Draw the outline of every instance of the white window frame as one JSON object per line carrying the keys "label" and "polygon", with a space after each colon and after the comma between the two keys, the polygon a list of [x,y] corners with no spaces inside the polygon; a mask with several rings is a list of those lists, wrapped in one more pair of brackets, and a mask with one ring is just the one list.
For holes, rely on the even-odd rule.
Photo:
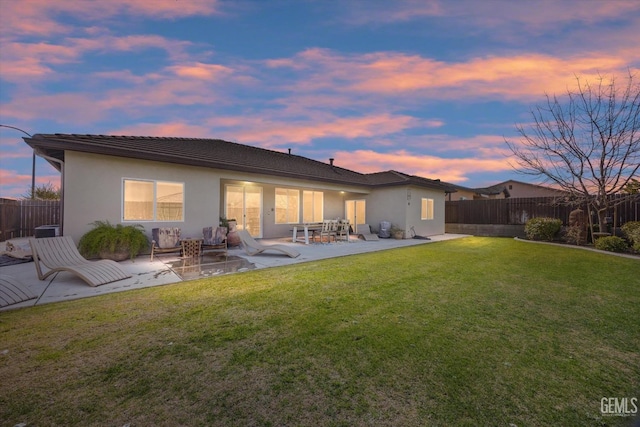
{"label": "white window frame", "polygon": [[[164,180],[155,180],[124,177],[126,178],[122,178],[121,193],[121,214],[122,222],[148,222],[146,223],[155,222],[185,222],[185,182],[180,182]],[[153,219],[125,219],[125,181],[143,182],[146,183],[153,183]],[[181,202],[182,206],[182,213],[180,219],[158,219],[157,206],[158,203],[157,198],[157,191],[158,183],[163,183],[177,185],[182,185],[182,198]]]}
{"label": "white window frame", "polygon": [[[276,187],[274,192],[276,199],[278,196],[278,191],[287,191],[287,213],[286,217],[287,221],[284,222],[278,221],[278,213],[277,215],[278,205],[275,206],[274,224],[295,224],[299,223],[301,202],[300,194],[300,190],[291,188],[281,187]],[[297,200],[298,209],[295,210],[295,217],[293,221],[288,221],[289,217],[289,203],[290,198],[294,193]],[[274,199],[274,205],[276,204]]]}
{"label": "white window frame", "polygon": [[432,198],[422,198],[421,201],[421,220],[433,220],[434,218],[434,199]]}
{"label": "white window frame", "polygon": [[[303,190],[302,203],[301,202],[302,212],[302,217],[304,222],[322,222],[324,219],[324,192],[320,191],[312,190]],[[305,194],[310,195],[312,204],[311,211],[312,220],[310,221],[305,220],[306,215],[305,214]],[[315,218],[314,214],[315,214],[317,206],[315,205],[317,193],[321,195],[320,208],[319,206],[320,212],[320,218]]]}

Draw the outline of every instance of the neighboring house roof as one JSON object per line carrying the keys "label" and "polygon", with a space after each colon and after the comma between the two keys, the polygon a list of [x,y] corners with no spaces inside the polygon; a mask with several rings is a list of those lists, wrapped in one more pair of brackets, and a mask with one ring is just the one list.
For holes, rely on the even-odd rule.
{"label": "neighboring house roof", "polygon": [[[472,192],[478,196],[483,197],[495,196],[503,193],[505,198],[514,197],[542,197],[554,195],[560,196],[568,193],[562,190],[535,184],[532,184],[514,180],[509,180],[488,187],[472,188],[451,184],[450,185],[458,190],[468,192]],[[512,190],[509,189],[513,186]]]}
{"label": "neighboring house roof", "polygon": [[411,185],[434,187],[441,188],[447,192],[456,192],[456,189],[452,185],[442,182],[438,179],[434,180],[414,175],[410,175],[394,170],[387,171],[368,174],[371,185],[380,186]]}
{"label": "neighboring house roof", "polygon": [[515,180],[508,180],[495,185],[511,189],[513,187],[511,192],[513,197],[520,197],[557,196],[561,196],[570,194],[567,191],[557,188],[535,184],[528,183]]}
{"label": "neighboring house roof", "polygon": [[505,185],[497,184],[489,187],[473,188],[465,187],[453,184],[448,184],[453,188],[460,191],[471,192],[476,194],[480,196],[493,196],[504,192],[505,198],[511,197],[508,190]]}
{"label": "neighboring house roof", "polygon": [[[36,134],[24,140],[39,153],[54,159],[64,161],[64,151],[73,151],[179,164],[278,176],[364,186],[416,185],[438,189],[447,192],[451,191],[450,187],[441,182],[394,171],[390,171],[371,174],[364,174],[336,166],[332,161],[328,164],[300,156],[216,139],[95,135],[64,134]],[[58,164],[51,162],[54,167],[59,168]]]}

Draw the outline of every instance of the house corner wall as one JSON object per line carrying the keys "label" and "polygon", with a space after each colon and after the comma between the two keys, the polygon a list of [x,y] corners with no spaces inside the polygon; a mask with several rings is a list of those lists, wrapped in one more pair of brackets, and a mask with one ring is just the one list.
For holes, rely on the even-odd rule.
{"label": "house corner wall", "polygon": [[[64,234],[72,237],[76,244],[83,235],[92,228],[91,223],[98,220],[128,224],[140,223],[143,227],[150,240],[152,227],[181,227],[182,236],[193,237],[201,237],[203,227],[218,225],[220,214],[220,176],[215,170],[189,166],[100,155],[67,151],[65,155],[65,168],[64,185],[65,191]],[[177,182],[185,183],[184,206],[184,221],[161,222],[155,221],[142,221],[122,222],[122,178]]]}
{"label": "house corner wall", "polygon": [[[427,236],[431,235],[444,234],[445,230],[445,205],[446,195],[444,191],[412,186],[388,187],[374,189],[367,198],[367,221],[371,227],[377,230],[381,221],[390,221],[395,228],[399,228],[405,232],[405,238],[411,238],[410,232],[412,225],[417,235]],[[421,206],[422,198],[429,198],[434,200],[434,218],[430,220],[421,220]]]}

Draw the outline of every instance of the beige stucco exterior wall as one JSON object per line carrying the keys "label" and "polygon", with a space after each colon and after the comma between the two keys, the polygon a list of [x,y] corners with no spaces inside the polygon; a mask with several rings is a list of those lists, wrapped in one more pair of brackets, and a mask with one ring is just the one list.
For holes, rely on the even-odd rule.
{"label": "beige stucco exterior wall", "polygon": [[[373,190],[367,198],[367,220],[372,228],[377,230],[381,221],[390,221],[394,227],[404,230],[406,239],[411,237],[410,229],[413,225],[416,235],[427,236],[444,233],[445,201],[445,192],[419,187],[404,187],[388,187]],[[421,198],[430,198],[434,200],[434,220],[421,220]]]}
{"label": "beige stucco exterior wall", "polygon": [[[406,233],[407,237],[411,237],[409,229],[413,226],[416,234],[422,236],[429,236],[433,235],[444,234],[445,214],[445,202],[446,198],[444,192],[418,187],[410,187],[411,195],[411,205],[407,211],[407,222]],[[431,220],[421,220],[421,208],[422,198],[429,198],[434,200],[434,218]]]}
{"label": "beige stucco exterior wall", "polygon": [[[224,195],[224,184],[243,185],[248,185],[262,188],[262,235],[259,237],[268,238],[276,238],[290,235],[293,224],[275,224],[275,192],[276,188],[299,189],[300,207],[302,206],[302,192],[305,190],[323,191],[323,202],[324,218],[329,219],[342,218],[345,216],[344,209],[344,199],[343,192],[339,186],[332,186],[322,185],[320,189],[317,183],[293,180],[283,180],[280,182],[264,182],[270,181],[267,177],[251,176],[252,181],[231,181],[223,180],[223,187],[221,191]],[[221,204],[221,212],[224,212],[224,202],[222,199]],[[300,210],[299,222],[302,222],[302,211]],[[249,178],[246,174],[244,178]]]}
{"label": "beige stucco exterior wall", "polygon": [[[262,238],[289,237],[292,226],[288,224],[275,224],[275,188],[280,187],[324,191],[324,219],[345,217],[345,200],[366,199],[367,221],[374,229],[378,228],[380,221],[387,220],[405,231],[406,236],[410,238],[409,229],[413,225],[418,235],[444,234],[444,192],[416,187],[389,187],[372,190],[353,186],[345,186],[306,180],[299,180],[222,170],[67,151],[65,155],[63,232],[78,242],[82,235],[91,229],[90,223],[97,220],[107,220],[114,224],[122,223],[122,179],[127,178],[185,183],[184,222],[135,222],[143,225],[148,236],[151,237],[151,229],[157,227],[180,227],[184,237],[201,237],[203,227],[216,226],[225,209],[224,193],[226,184],[258,186],[262,188]],[[434,220],[424,221],[420,219],[421,197],[434,198]],[[412,194],[409,200],[407,190]]]}
{"label": "beige stucco exterior wall", "polygon": [[457,189],[456,193],[452,193],[448,196],[449,200],[453,201],[464,200],[472,200],[475,198],[476,194],[474,191],[470,190]]}
{"label": "beige stucco exterior wall", "polygon": [[97,220],[107,220],[113,224],[122,223],[122,179],[127,178],[181,182],[185,184],[185,219],[180,222],[135,221],[144,226],[147,234],[151,238],[151,229],[157,227],[180,227],[184,237],[200,237],[204,226],[217,226],[220,216],[224,216],[224,184],[257,186],[262,188],[263,210],[262,237],[270,238],[287,236],[292,228],[291,224],[275,224],[275,187],[324,191],[324,218],[344,218],[344,196],[345,192],[368,191],[352,187],[321,183],[308,180],[299,180],[181,165],[67,151],[65,155],[64,187],[65,191],[64,234],[69,235],[77,242],[83,234],[91,229],[90,223]]}
{"label": "beige stucco exterior wall", "polygon": [[185,183],[184,222],[172,222],[136,221],[144,226],[147,235],[151,238],[151,229],[157,227],[181,227],[183,236],[189,237],[202,236],[202,227],[218,225],[220,213],[220,176],[215,171],[204,168],[83,153],[66,151],[65,156],[64,193],[64,234],[72,237],[77,243],[84,233],[91,229],[90,223],[97,220],[107,220],[113,224],[122,223],[122,178],[134,178],[148,180],[159,180]]}

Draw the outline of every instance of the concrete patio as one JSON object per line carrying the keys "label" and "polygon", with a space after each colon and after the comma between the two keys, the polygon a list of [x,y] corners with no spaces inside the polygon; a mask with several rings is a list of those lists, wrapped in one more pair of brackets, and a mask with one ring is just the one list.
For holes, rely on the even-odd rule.
{"label": "concrete patio", "polygon": [[[37,298],[0,308],[0,311],[26,307],[111,293],[181,282],[183,280],[170,265],[181,259],[174,255],[156,256],[152,262],[148,255],[142,255],[133,260],[128,260],[120,263],[132,276],[131,278],[95,287],[88,286],[84,281],[70,273],[60,272],[43,281],[38,280],[34,263],[30,262],[0,267],[0,274],[10,276],[16,279]],[[259,242],[266,245],[278,243],[291,246],[301,253],[298,258],[290,258],[279,253],[270,251],[254,256],[248,256],[241,247],[233,247],[228,249],[228,256],[244,258],[257,269],[287,265],[318,260],[437,242],[441,241],[466,237],[460,234],[444,234],[430,237],[431,240],[409,239],[398,240],[392,239],[381,239],[377,241],[365,241],[352,236],[349,242],[340,242],[328,244],[313,243],[308,245],[297,243],[292,243],[290,239],[268,240],[264,239]],[[203,272],[194,278],[211,277],[210,272]],[[12,241],[24,247],[26,239]]]}

